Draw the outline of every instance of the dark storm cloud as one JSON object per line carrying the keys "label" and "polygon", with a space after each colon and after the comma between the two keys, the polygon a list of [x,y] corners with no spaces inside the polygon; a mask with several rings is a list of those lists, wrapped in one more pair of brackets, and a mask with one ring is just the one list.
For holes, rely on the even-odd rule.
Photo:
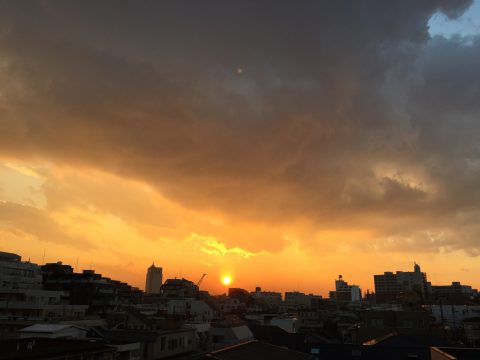
{"label": "dark storm cloud", "polygon": [[[10,155],[92,166],[148,182],[171,198],[189,207],[220,209],[230,216],[275,223],[293,218],[307,218],[319,227],[370,226],[385,236],[457,227],[463,214],[478,223],[480,164],[478,143],[479,89],[478,39],[468,44],[459,38],[450,40],[429,38],[427,23],[432,14],[439,10],[451,17],[460,16],[471,1],[372,1],[288,2],[284,1],[202,2],[168,1],[151,3],[3,2],[0,13],[0,151]],[[456,240],[455,246],[476,252],[475,227]],[[423,240],[413,246],[428,248],[436,247]]]}

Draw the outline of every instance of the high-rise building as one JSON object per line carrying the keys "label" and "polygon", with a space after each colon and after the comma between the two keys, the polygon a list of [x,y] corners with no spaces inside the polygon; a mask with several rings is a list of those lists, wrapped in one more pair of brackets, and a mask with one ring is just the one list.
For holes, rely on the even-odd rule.
{"label": "high-rise building", "polygon": [[147,270],[145,290],[147,294],[160,294],[160,289],[162,285],[163,276],[162,273],[162,268],[160,267],[156,267],[154,263]]}
{"label": "high-rise building", "polygon": [[422,299],[429,297],[431,293],[431,285],[427,280],[426,273],[422,272],[419,265],[415,263],[413,272],[408,272],[398,271],[394,274],[393,272],[386,272],[382,275],[374,275],[375,293],[377,303],[378,302],[395,302],[400,301],[405,294],[410,293],[415,293]]}

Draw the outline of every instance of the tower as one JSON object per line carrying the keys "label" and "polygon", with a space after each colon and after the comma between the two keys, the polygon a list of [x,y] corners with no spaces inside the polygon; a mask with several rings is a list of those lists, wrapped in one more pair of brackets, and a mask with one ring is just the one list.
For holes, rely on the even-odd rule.
{"label": "tower", "polygon": [[148,268],[146,276],[146,283],[145,290],[147,294],[160,294],[160,288],[162,284],[162,268],[160,267],[156,267],[153,262],[152,265]]}

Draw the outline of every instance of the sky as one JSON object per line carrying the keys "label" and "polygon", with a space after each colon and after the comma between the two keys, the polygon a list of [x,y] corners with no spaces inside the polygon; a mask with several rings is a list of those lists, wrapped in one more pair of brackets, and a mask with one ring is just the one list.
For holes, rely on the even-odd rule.
{"label": "sky", "polygon": [[36,263],[63,261],[80,270],[92,268],[105,275],[144,288],[146,269],[153,263],[164,268],[164,277],[184,277],[196,282],[205,273],[203,288],[217,294],[226,291],[219,278],[230,274],[235,287],[328,294],[339,274],[364,290],[373,289],[373,274],[412,269],[415,260],[435,285],[459,281],[479,287],[480,255],[480,1],[461,0],[331,1],[189,1],[144,2],[0,1],[0,250],[18,253]]}

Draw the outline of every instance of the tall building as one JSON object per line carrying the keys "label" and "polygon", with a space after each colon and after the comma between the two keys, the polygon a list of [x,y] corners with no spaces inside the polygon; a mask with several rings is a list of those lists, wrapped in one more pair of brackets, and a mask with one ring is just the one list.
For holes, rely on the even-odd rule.
{"label": "tall building", "polygon": [[162,280],[163,275],[162,274],[162,268],[160,267],[156,267],[153,262],[153,264],[147,270],[145,290],[147,294],[160,294],[160,289],[162,285]]}
{"label": "tall building", "polygon": [[335,291],[330,292],[330,297],[338,301],[349,301],[347,302],[362,301],[361,288],[357,285],[349,285],[348,282],[344,281],[342,275],[339,275],[339,278],[335,280]]}
{"label": "tall building", "polygon": [[431,293],[431,285],[427,280],[426,273],[422,272],[419,265],[415,263],[413,272],[408,272],[398,271],[394,274],[393,272],[386,272],[382,275],[374,275],[374,280],[376,297],[376,301],[380,303],[385,302],[396,302],[401,301],[404,296],[409,293],[413,293],[419,296],[419,298],[424,299],[429,297]]}

